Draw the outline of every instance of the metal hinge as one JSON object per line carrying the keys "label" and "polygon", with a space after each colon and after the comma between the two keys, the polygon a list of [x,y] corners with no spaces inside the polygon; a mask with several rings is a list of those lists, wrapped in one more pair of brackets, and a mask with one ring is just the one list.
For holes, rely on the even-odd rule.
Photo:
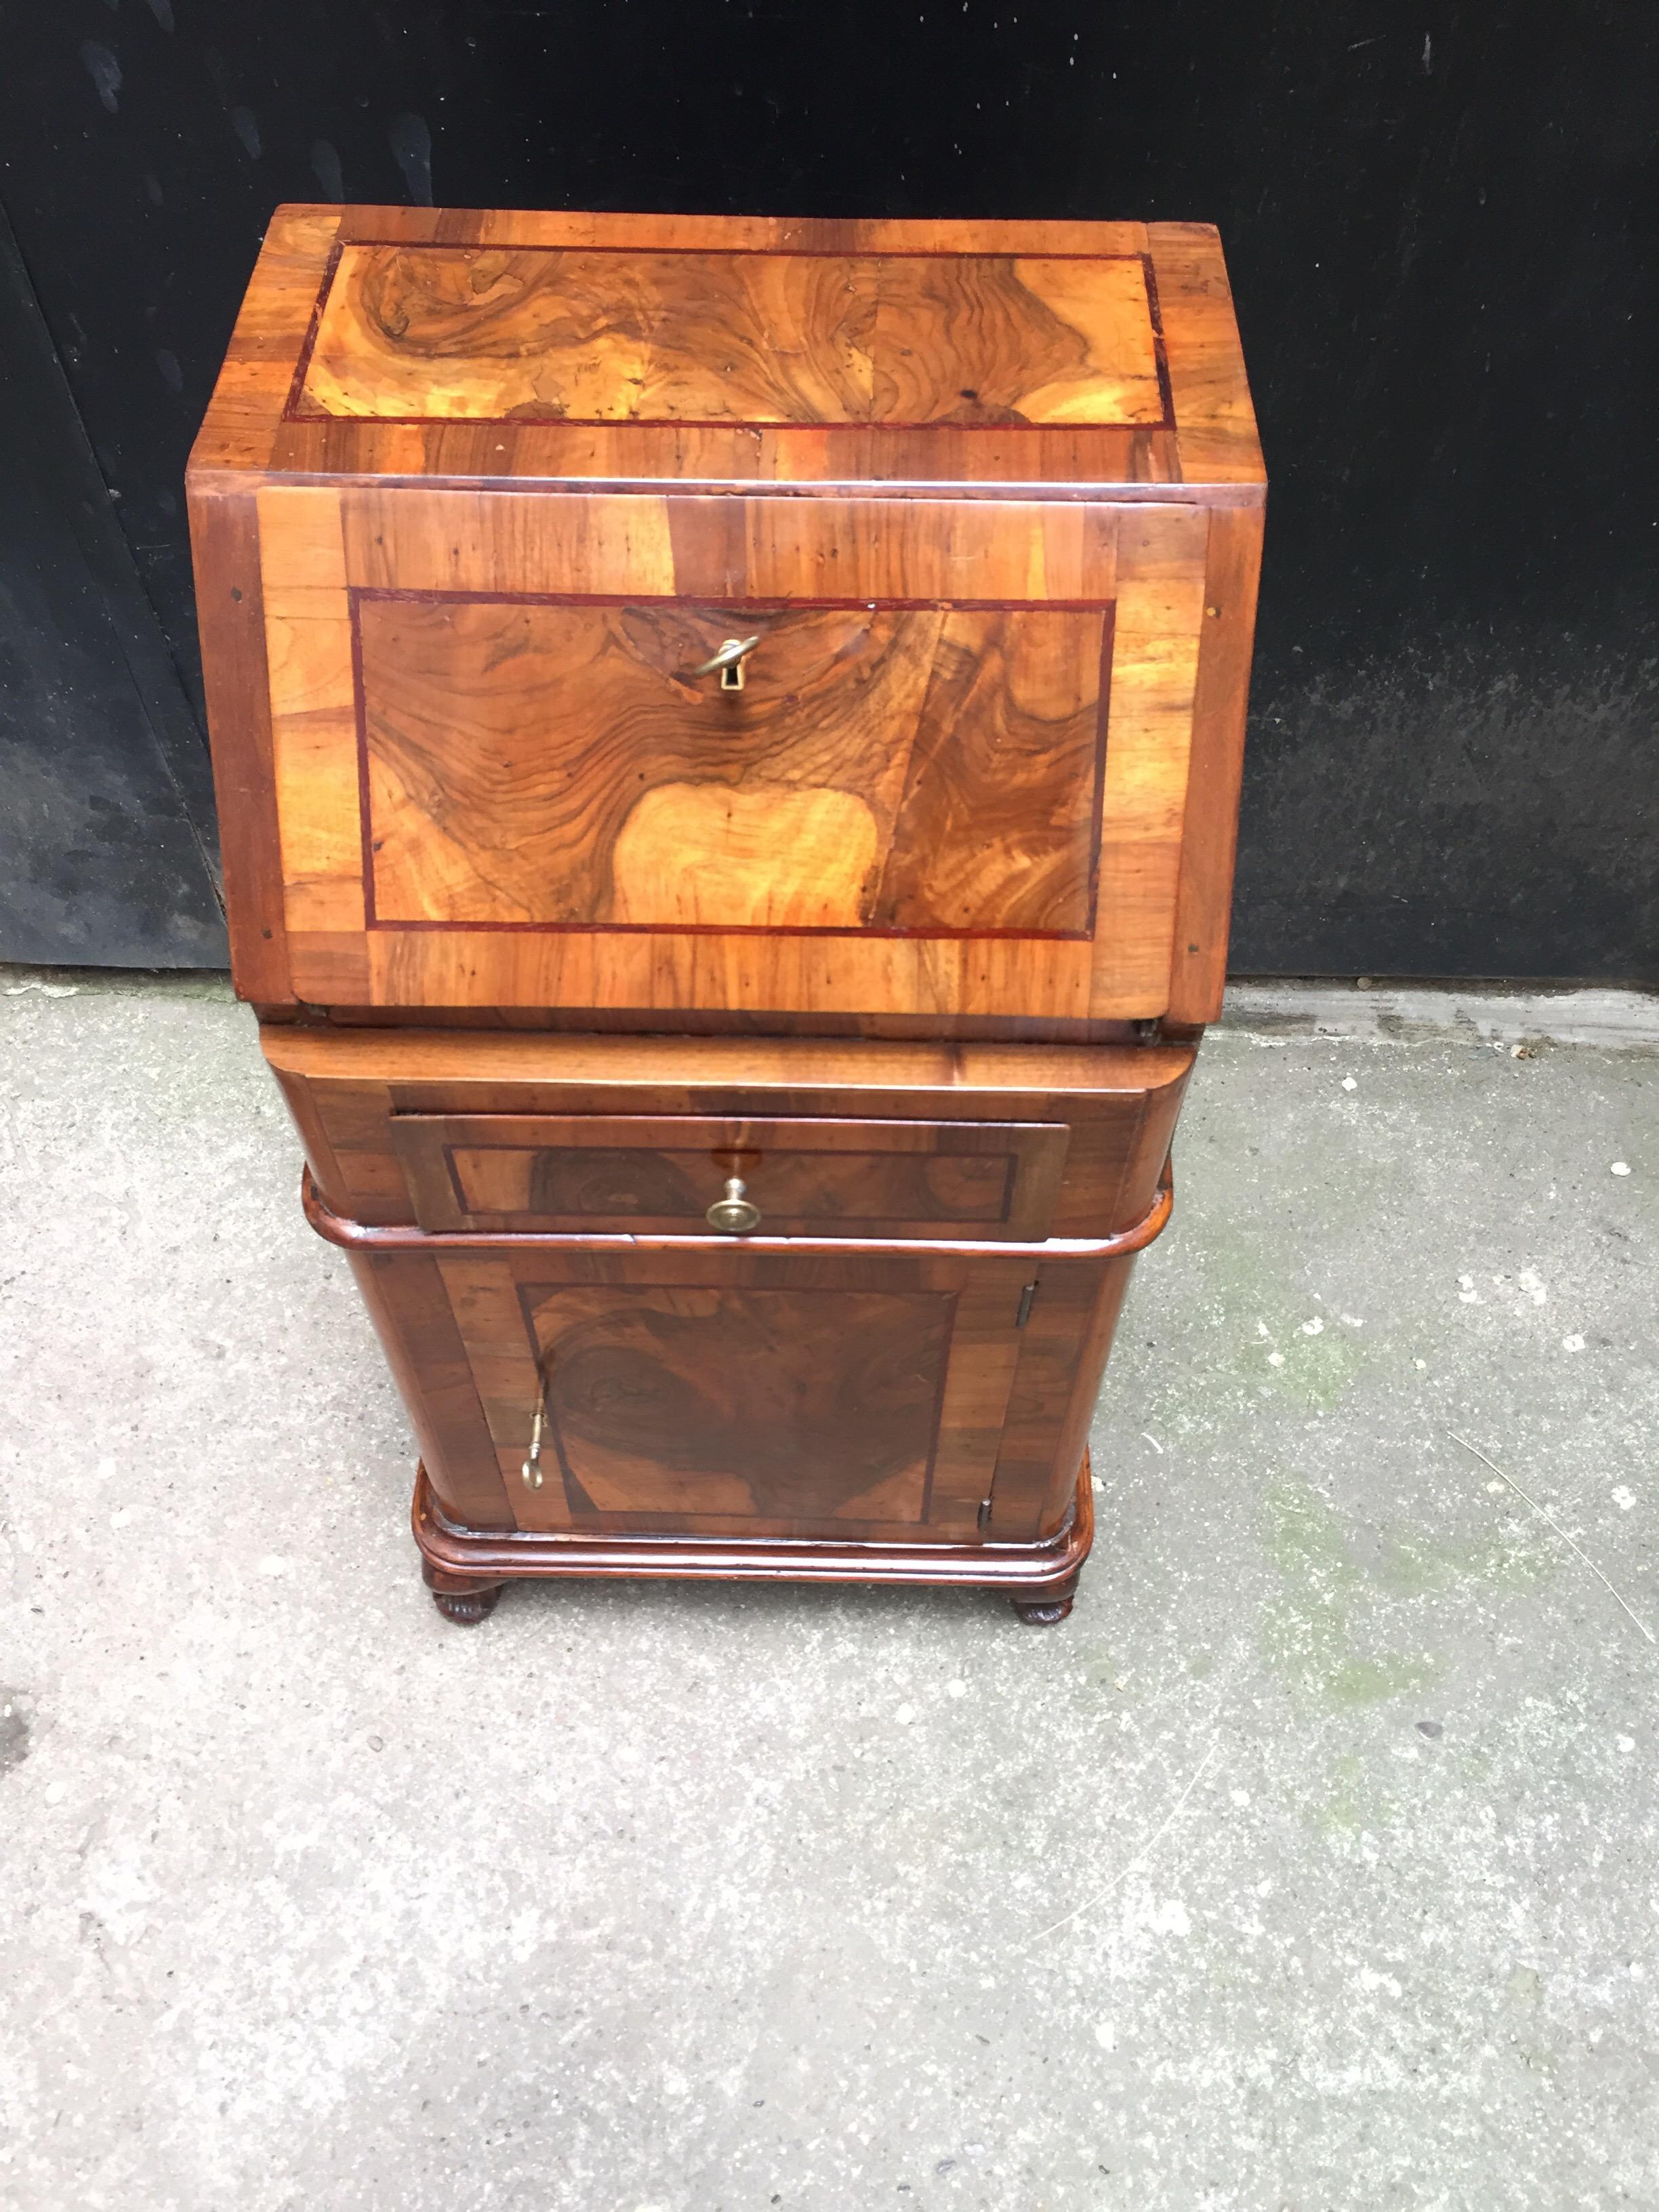
{"label": "metal hinge", "polygon": [[981,1533],[987,1528],[992,1510],[992,1498],[988,1494],[979,1506],[977,1516],[977,1527]]}
{"label": "metal hinge", "polygon": [[1017,1328],[1024,1328],[1028,1319],[1039,1287],[1038,1282],[1035,1280],[1023,1286],[1014,1325]]}

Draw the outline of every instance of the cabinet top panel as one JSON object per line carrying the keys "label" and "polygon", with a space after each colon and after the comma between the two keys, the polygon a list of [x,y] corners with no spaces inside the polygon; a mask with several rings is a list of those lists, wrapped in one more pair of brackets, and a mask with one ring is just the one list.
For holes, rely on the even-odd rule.
{"label": "cabinet top panel", "polygon": [[192,461],[194,473],[258,476],[763,489],[1146,496],[1255,503],[1263,470],[1219,243],[1209,226],[1133,223],[857,222],[288,206],[273,217]]}

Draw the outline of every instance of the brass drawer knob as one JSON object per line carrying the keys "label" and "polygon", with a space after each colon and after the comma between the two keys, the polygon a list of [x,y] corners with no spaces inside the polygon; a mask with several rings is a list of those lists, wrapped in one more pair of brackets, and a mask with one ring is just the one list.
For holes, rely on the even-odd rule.
{"label": "brass drawer knob", "polygon": [[760,1210],[744,1197],[745,1184],[741,1177],[732,1176],[726,1180],[725,1196],[709,1206],[705,1217],[711,1227],[720,1232],[736,1235],[749,1233],[759,1225],[762,1217]]}
{"label": "brass drawer knob", "polygon": [[719,671],[722,690],[742,690],[744,684],[746,659],[760,643],[759,633],[744,639],[726,639],[712,656],[693,671],[694,675],[701,677]]}

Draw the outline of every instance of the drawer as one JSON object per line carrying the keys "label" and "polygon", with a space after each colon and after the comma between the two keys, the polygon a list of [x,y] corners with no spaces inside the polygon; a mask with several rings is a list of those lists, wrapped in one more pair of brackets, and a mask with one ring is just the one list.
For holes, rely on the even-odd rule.
{"label": "drawer", "polygon": [[[1065,1125],[822,1119],[604,1115],[572,1116],[400,1114],[389,1127],[421,1227],[439,1231],[715,1235],[763,1231],[769,1235],[1036,1240],[1047,1236],[1070,1135]],[[750,1207],[755,1218],[728,1226],[708,1218],[724,1196]]]}
{"label": "drawer", "polygon": [[[1194,1054],[1189,1044],[1065,1048],[758,1039],[563,1036],[269,1026],[261,1041],[300,1127],[319,1189],[340,1214],[371,1225],[696,1235],[730,1174],[741,1174],[765,1218],[763,1234],[1092,1239],[1130,1229],[1149,1211]],[[728,1162],[734,1147],[760,1162]]]}

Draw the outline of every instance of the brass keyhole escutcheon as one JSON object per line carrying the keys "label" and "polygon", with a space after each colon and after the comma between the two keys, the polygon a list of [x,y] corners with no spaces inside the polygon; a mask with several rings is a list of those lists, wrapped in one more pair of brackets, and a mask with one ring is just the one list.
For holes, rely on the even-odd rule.
{"label": "brass keyhole escutcheon", "polygon": [[693,674],[699,677],[718,672],[722,691],[740,691],[744,688],[746,660],[761,641],[759,633],[742,640],[733,638],[726,640],[711,657],[695,669]]}
{"label": "brass keyhole escutcheon", "polygon": [[760,1210],[744,1196],[745,1184],[743,1178],[734,1176],[726,1179],[724,1197],[710,1205],[705,1217],[711,1227],[723,1233],[738,1235],[749,1233],[759,1225],[762,1217]]}

